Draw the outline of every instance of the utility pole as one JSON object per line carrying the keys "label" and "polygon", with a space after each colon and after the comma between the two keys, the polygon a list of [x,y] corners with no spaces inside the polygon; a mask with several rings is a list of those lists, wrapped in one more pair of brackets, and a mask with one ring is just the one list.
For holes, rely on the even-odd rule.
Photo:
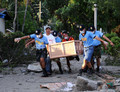
{"label": "utility pole", "polygon": [[97,31],[97,4],[94,4],[94,26]]}
{"label": "utility pole", "polygon": [[41,0],[39,3],[39,23],[41,20]]}

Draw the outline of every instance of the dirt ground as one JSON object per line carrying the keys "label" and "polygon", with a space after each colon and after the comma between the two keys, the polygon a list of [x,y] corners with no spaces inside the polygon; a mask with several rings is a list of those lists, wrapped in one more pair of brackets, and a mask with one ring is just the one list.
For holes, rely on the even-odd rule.
{"label": "dirt ground", "polygon": [[[81,67],[83,58],[82,59],[82,54],[80,57],[80,61],[74,60],[70,61],[72,70],[72,73],[68,73],[67,65],[66,64],[66,59],[61,59],[62,67],[64,71],[64,74],[60,74],[56,63],[54,62],[52,62],[53,66],[51,67],[55,69],[53,69],[53,74],[50,76],[45,78],[41,77],[42,73],[28,72],[26,71],[27,67],[27,65],[23,65],[22,67],[17,67],[12,69],[10,68],[5,68],[0,74],[0,92],[52,92],[48,89],[44,88],[40,88],[40,85],[43,84],[51,83],[62,82],[70,82],[74,84],[76,83],[77,76],[78,72]],[[101,59],[101,70],[107,71],[111,73],[118,74],[116,75],[120,76],[120,67],[114,66],[105,66],[105,65],[104,61],[106,57],[104,54]],[[58,90],[55,92],[64,92],[62,91]],[[74,91],[70,91],[68,92],[72,92]]]}

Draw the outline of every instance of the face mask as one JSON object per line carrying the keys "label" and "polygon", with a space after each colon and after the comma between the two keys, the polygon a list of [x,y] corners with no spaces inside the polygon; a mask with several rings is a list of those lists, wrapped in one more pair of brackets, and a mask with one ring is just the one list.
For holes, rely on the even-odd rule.
{"label": "face mask", "polygon": [[83,32],[85,31],[80,31],[81,34],[85,33]]}
{"label": "face mask", "polygon": [[37,38],[40,38],[41,36],[42,35],[37,35]]}
{"label": "face mask", "polygon": [[68,39],[68,37],[64,37],[64,39]]}
{"label": "face mask", "polygon": [[96,32],[93,31],[92,33],[94,34]]}

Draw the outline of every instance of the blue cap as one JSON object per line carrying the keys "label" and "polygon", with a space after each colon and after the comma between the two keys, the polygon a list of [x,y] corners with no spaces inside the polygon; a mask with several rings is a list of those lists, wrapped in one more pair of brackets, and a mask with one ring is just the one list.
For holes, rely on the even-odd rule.
{"label": "blue cap", "polygon": [[56,37],[58,33],[57,31],[53,31],[52,35]]}
{"label": "blue cap", "polygon": [[84,25],[80,25],[79,28],[80,32],[81,31],[86,27]]}
{"label": "blue cap", "polygon": [[88,30],[90,31],[94,31],[95,29],[96,28],[92,25],[93,26],[90,26]]}
{"label": "blue cap", "polygon": [[39,30],[38,28],[35,32],[36,35],[39,35],[41,32],[40,28]]}

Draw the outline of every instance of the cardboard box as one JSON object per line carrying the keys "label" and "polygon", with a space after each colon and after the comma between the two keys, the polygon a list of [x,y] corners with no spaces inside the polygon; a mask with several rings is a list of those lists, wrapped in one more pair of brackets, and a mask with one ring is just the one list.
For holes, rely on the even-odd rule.
{"label": "cardboard box", "polygon": [[80,41],[78,40],[71,40],[73,41],[68,41],[59,43],[55,43],[55,44],[48,45],[48,51],[51,59],[57,58],[70,56],[74,56],[78,54],[81,54],[79,53],[81,49],[80,45]]}

